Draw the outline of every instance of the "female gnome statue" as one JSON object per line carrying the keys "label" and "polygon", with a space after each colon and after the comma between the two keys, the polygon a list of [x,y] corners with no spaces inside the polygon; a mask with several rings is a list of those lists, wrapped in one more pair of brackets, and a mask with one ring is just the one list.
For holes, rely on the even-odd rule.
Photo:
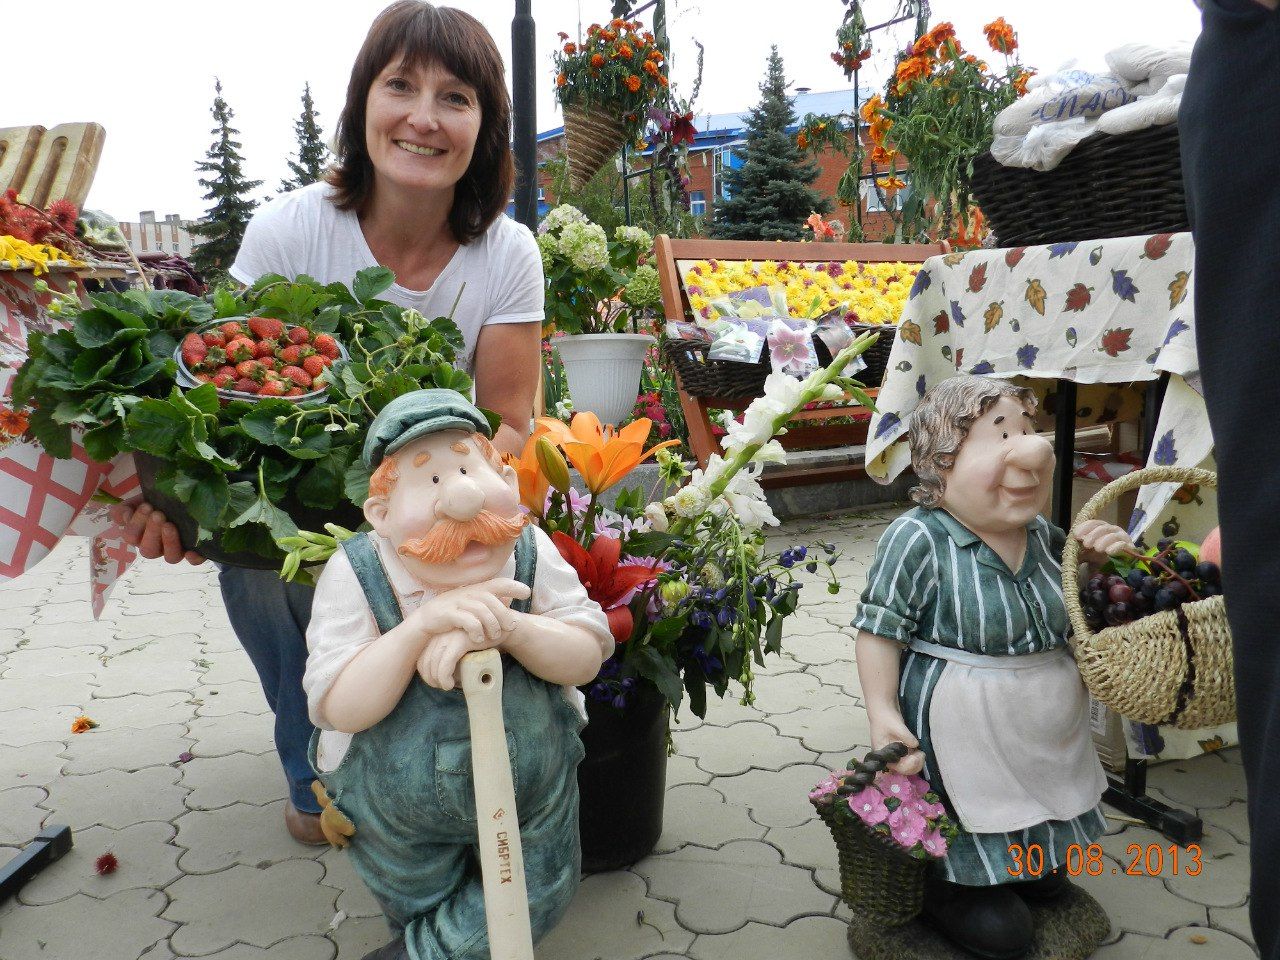
{"label": "female gnome statue", "polygon": [[317,732],[310,745],[327,835],[347,847],[355,867],[386,914],[396,938],[365,960],[486,960],[490,956],[481,872],[473,849],[478,843],[467,705],[454,680],[460,659],[469,651],[496,648],[503,652],[502,710],[512,768],[534,938],[545,934],[565,910],[579,883],[580,861],[576,768],[582,756],[580,696],[573,686],[591,681],[614,646],[606,618],[546,535],[525,523],[514,470],[496,457],[485,415],[455,390],[433,389],[404,394],[387,405],[371,425],[363,455],[373,473],[364,512],[373,530],[345,541],[317,582],[304,685]]}
{"label": "female gnome statue", "polygon": [[[1053,447],[1033,430],[1034,396],[1028,389],[998,379],[959,377],[944,381],[922,398],[909,432],[913,466],[921,483],[911,494],[918,506],[892,522],[880,541],[856,618],[856,655],[874,749],[899,740],[913,750],[891,769],[907,775],[922,772],[962,829],[943,858],[931,864],[926,881],[924,913],[953,942],[979,957],[1004,960],[1025,954],[1035,932],[1027,903],[1055,899],[1068,887],[1064,866],[1069,845],[1087,846],[1105,831],[1099,799],[1107,783],[1090,737],[1088,697],[1067,644],[1068,622],[1062,596],[1060,563],[1066,534],[1041,516],[1050,492],[1054,463]],[[1085,561],[1098,562],[1132,544],[1127,534],[1114,525],[1092,520],[1077,531]],[[1018,858],[1035,843],[1043,850],[1044,869],[1036,877],[1016,868]]]}

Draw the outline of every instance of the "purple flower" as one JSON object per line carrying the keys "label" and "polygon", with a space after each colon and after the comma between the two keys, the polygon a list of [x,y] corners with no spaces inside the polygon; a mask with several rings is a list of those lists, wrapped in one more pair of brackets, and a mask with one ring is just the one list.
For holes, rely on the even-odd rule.
{"label": "purple flower", "polygon": [[656,106],[653,106],[648,109],[647,114],[648,118],[659,126],[663,132],[669,132],[672,128],[671,118],[668,112]]}
{"label": "purple flower", "polygon": [[811,337],[807,329],[792,330],[782,324],[776,324],[770,331],[768,337],[772,363],[775,369],[786,371],[791,370],[802,373],[809,367],[814,366],[816,358]]}
{"label": "purple flower", "polygon": [[885,822],[891,816],[884,802],[885,798],[875,786],[869,786],[848,798],[848,804],[851,810],[858,815],[861,820],[869,825],[874,825]]}

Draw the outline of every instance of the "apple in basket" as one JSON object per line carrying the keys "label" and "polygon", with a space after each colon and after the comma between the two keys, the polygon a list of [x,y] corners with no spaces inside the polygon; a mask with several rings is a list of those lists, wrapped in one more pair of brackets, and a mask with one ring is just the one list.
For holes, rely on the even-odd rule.
{"label": "apple in basket", "polygon": [[1221,535],[1219,527],[1215,527],[1206,537],[1200,549],[1200,561],[1209,562],[1221,566],[1222,558]]}
{"label": "apple in basket", "polygon": [[335,360],[345,356],[343,348],[332,335],[325,333],[314,334],[304,326],[287,324],[277,318],[252,316],[241,320],[219,320],[186,334],[175,353],[183,386],[193,387],[201,383],[213,383],[222,400],[241,399],[252,400],[263,397],[283,397],[305,400],[321,396],[325,391],[325,373]]}

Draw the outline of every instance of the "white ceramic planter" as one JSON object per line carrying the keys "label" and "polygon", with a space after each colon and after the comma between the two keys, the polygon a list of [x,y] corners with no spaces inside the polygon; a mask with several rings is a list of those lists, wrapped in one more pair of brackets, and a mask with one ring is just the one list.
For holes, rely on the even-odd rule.
{"label": "white ceramic planter", "polygon": [[603,424],[616,424],[626,419],[634,410],[645,356],[655,339],[646,334],[584,334],[561,337],[553,341],[563,363],[574,412],[594,412]]}

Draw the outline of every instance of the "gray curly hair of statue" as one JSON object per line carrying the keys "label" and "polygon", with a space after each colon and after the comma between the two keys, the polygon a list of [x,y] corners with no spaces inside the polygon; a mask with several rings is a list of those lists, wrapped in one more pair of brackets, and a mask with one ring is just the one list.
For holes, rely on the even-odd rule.
{"label": "gray curly hair of statue", "polygon": [[920,483],[910,490],[911,499],[922,507],[934,508],[940,504],[945,488],[945,473],[954,466],[955,458],[972,425],[1001,397],[1010,397],[1022,401],[1033,414],[1037,406],[1037,399],[1033,391],[1005,380],[976,376],[961,376],[948,379],[930,389],[912,415],[909,433],[912,466]]}

